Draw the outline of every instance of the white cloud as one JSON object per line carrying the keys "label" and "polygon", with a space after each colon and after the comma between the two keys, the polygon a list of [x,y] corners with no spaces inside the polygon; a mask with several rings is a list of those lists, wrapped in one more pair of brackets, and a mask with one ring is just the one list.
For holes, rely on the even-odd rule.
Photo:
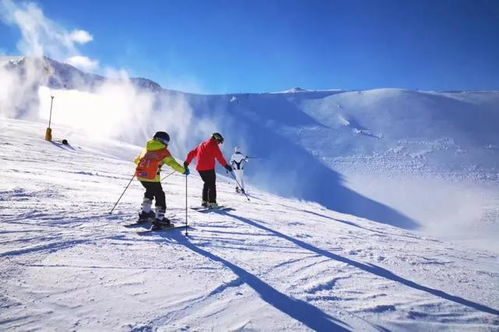
{"label": "white cloud", "polygon": [[30,2],[15,2],[11,0],[0,0],[0,18],[4,23],[18,27],[21,33],[22,38],[17,45],[18,50],[24,55],[33,56],[47,56],[59,60],[71,59],[83,68],[91,68],[95,69],[98,65],[98,61],[89,59],[88,57],[82,56],[77,47],[80,44],[84,44],[93,40],[93,36],[88,32],[84,30],[78,29],[69,30],[61,25],[45,16],[42,10],[36,3]]}
{"label": "white cloud", "polygon": [[99,64],[97,60],[93,60],[87,57],[83,56],[75,56],[68,58],[64,61],[71,65],[82,70],[87,71],[92,71],[96,70],[99,66]]}
{"label": "white cloud", "polygon": [[91,34],[84,30],[75,30],[70,34],[70,38],[74,41],[81,44],[84,44],[88,42],[93,40],[93,36]]}

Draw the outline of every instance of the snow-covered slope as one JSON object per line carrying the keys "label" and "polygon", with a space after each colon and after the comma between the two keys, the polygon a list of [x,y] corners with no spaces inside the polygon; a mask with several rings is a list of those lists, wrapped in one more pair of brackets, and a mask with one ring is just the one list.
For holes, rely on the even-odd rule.
{"label": "snow-covered slope", "polygon": [[[108,213],[128,182],[133,171],[131,159],[141,148],[109,139],[100,141],[63,126],[53,127],[59,138],[67,138],[71,146],[43,141],[45,124],[2,118],[0,133],[0,277],[0,330],[104,330],[108,331],[183,330],[337,331],[344,330],[429,330],[494,331],[499,325],[498,256],[490,252],[471,250],[396,227],[327,209],[315,203],[283,198],[250,187],[251,202],[234,193],[232,180],[219,175],[220,202],[233,207],[233,211],[204,214],[188,209],[189,237],[179,230],[144,236],[122,225],[134,219],[142,196],[141,186],[134,181],[113,214]],[[164,180],[169,213],[183,224],[185,215],[185,176],[174,174]],[[188,205],[199,205],[201,182],[195,173],[188,177]]]}
{"label": "snow-covered slope", "polygon": [[10,118],[48,120],[51,96],[55,96],[53,123],[83,131],[93,137],[115,139],[132,144],[141,144],[157,130],[166,130],[172,137],[172,144],[181,159],[194,146],[216,131],[222,132],[227,140],[223,150],[227,156],[237,144],[246,153],[253,157],[246,170],[247,181],[262,190],[283,196],[316,202],[326,208],[379,222],[443,237],[461,244],[499,252],[499,131],[495,130],[499,122],[499,91],[465,91],[443,92],[384,89],[365,91],[313,91],[297,88],[278,93],[209,95],[197,95],[165,90],[155,83],[144,79],[115,78],[110,80],[82,72],[71,66],[45,58],[41,61],[18,59],[9,62],[0,77],[0,112]]}
{"label": "snow-covered slope", "polygon": [[331,91],[282,94],[240,95],[230,99],[222,123],[224,130],[250,153],[262,158],[248,167],[251,180],[271,192],[317,202],[331,209],[410,229],[416,229],[432,234],[446,237],[464,244],[498,250],[499,224],[499,130],[499,92],[429,92],[394,89],[380,89],[368,91]]}

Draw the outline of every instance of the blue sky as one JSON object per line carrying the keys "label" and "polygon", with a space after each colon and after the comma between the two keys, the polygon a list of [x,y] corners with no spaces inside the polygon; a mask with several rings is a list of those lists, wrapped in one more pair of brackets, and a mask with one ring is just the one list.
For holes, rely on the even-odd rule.
{"label": "blue sky", "polygon": [[[104,73],[106,68],[125,68],[131,75],[149,78],[159,83],[164,87],[193,92],[216,93],[281,91],[297,86],[309,89],[365,89],[389,87],[430,90],[499,89],[499,0],[419,0],[415,1],[347,0],[340,1],[296,0],[224,0],[178,0],[62,1],[58,0],[22,1],[0,0],[5,3],[22,8],[28,3],[41,10],[44,17],[68,32],[79,28],[91,35],[91,40],[77,43],[65,52],[83,56],[99,64],[93,67],[93,72]],[[0,28],[0,53],[17,55],[23,52],[18,45],[21,38],[19,23],[12,23],[4,16]],[[61,59],[63,52],[47,51],[49,56]],[[40,43],[45,46],[51,42]]]}

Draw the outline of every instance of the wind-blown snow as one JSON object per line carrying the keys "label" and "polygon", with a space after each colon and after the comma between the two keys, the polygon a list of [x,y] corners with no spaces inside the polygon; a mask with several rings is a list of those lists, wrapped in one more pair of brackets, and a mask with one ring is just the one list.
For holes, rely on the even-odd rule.
{"label": "wind-blown snow", "polygon": [[[144,191],[134,180],[113,214],[108,213],[133,174],[132,158],[142,148],[109,139],[100,141],[64,126],[54,126],[55,142],[42,140],[46,124],[2,118],[0,132],[0,231],[2,238],[0,246],[0,326],[2,330],[115,330],[128,331],[151,330],[256,330],[289,331],[314,330],[324,331],[359,330],[464,330],[494,331],[499,324],[498,289],[499,272],[497,255],[491,252],[469,249],[386,224],[331,210],[316,203],[283,198],[249,187],[251,202],[234,192],[234,182],[220,174],[218,179],[219,201],[236,210],[206,214],[189,210],[189,236],[178,230],[143,236],[123,225],[134,220]],[[185,176],[174,174],[163,181],[167,196],[168,214],[179,223],[185,222]],[[188,205],[199,205],[201,181],[195,173],[188,177]],[[57,143],[65,137],[71,146]],[[180,158],[176,148],[171,153]]]}

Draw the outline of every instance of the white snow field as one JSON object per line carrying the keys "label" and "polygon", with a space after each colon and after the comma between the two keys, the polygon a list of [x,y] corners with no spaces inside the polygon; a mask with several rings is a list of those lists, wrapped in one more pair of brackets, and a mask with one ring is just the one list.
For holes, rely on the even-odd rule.
{"label": "white snow field", "polygon": [[[46,124],[16,119],[0,118],[0,329],[6,331],[305,331],[403,331],[408,330],[497,331],[499,327],[499,267],[497,254],[491,251],[471,249],[387,224],[328,209],[316,203],[280,197],[249,187],[250,201],[234,192],[234,183],[222,172],[218,178],[219,202],[235,209],[230,211],[205,213],[188,210],[189,229],[164,231],[140,236],[142,230],[122,227],[136,218],[143,192],[139,182],[133,181],[112,215],[108,214],[129,181],[134,169],[132,159],[142,147],[109,139],[99,140],[63,126],[54,126],[54,142],[43,141]],[[179,224],[185,222],[186,177],[175,173],[164,180],[169,215]],[[200,203],[201,181],[195,171],[188,178],[188,204],[195,207]],[[172,148],[172,153],[181,161],[183,156]],[[71,145],[58,143],[64,137]],[[165,168],[164,177],[171,172]]]}

